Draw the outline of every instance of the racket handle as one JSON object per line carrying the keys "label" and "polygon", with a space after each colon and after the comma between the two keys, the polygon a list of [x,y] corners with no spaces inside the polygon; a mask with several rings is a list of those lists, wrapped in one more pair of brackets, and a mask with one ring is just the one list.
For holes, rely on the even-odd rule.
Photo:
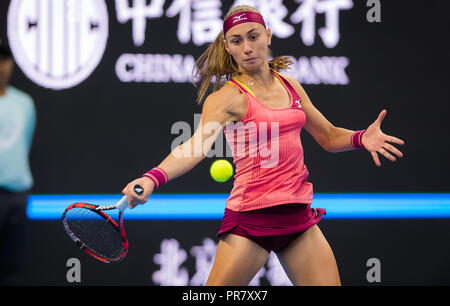
{"label": "racket handle", "polygon": [[123,212],[127,207],[128,209],[128,200],[126,195],[122,197],[120,201],[116,204],[116,208]]}
{"label": "racket handle", "polygon": [[136,194],[141,195],[143,194],[144,190],[140,185],[136,184],[133,189]]}
{"label": "racket handle", "polygon": [[[127,207],[128,209],[128,201],[127,196],[123,196],[121,200],[118,202],[116,206],[117,208],[118,209],[123,212]],[[142,187],[141,186],[136,184],[133,189],[136,194],[141,195],[143,192],[144,191]]]}

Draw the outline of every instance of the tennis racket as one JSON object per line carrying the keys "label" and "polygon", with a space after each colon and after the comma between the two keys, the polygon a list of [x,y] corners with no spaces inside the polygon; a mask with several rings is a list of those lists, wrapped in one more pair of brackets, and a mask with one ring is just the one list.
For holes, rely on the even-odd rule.
{"label": "tennis racket", "polygon": [[[76,243],[79,248],[96,259],[106,263],[120,262],[126,255],[128,251],[128,241],[123,224],[123,214],[128,205],[128,199],[124,195],[121,200],[113,205],[102,206],[79,202],[69,205],[65,210],[62,216],[62,222],[65,229],[70,238]],[[135,185],[133,189],[137,195],[141,195],[144,191],[141,186]],[[117,221],[111,216],[118,213]]]}

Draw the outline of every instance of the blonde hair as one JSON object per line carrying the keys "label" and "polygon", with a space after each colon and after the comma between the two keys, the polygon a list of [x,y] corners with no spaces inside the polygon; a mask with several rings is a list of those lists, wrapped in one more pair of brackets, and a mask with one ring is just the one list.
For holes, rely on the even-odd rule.
{"label": "blonde hair", "polygon": [[[225,47],[223,31],[221,31],[215,40],[201,56],[197,60],[195,66],[196,70],[194,74],[194,78],[199,80],[194,85],[199,88],[197,98],[197,103],[200,104],[204,99],[213,79],[215,79],[213,91],[217,91],[222,86],[224,82],[239,74],[239,67],[231,55],[227,51]],[[269,67],[274,70],[277,71],[288,69],[292,62],[289,57],[283,56],[281,57],[277,57],[269,61]],[[250,11],[260,13],[256,8],[245,5],[241,5],[233,8],[228,12],[224,19],[225,20],[233,14],[245,11]]]}

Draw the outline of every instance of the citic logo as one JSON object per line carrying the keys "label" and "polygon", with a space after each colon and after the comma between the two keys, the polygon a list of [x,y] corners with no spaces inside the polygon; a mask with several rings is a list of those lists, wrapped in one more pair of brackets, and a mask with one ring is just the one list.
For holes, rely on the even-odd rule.
{"label": "citic logo", "polygon": [[15,60],[27,77],[39,85],[50,89],[59,90],[74,87],[88,78],[101,61],[106,47],[108,36],[108,12],[104,0],[11,0],[8,15],[8,38]]}

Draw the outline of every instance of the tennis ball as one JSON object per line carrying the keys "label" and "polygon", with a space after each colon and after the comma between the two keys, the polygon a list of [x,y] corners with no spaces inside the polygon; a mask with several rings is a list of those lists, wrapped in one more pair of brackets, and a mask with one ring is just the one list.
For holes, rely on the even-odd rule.
{"label": "tennis ball", "polygon": [[213,179],[218,182],[226,182],[233,174],[233,167],[230,162],[224,159],[220,159],[213,162],[210,168],[210,173]]}

